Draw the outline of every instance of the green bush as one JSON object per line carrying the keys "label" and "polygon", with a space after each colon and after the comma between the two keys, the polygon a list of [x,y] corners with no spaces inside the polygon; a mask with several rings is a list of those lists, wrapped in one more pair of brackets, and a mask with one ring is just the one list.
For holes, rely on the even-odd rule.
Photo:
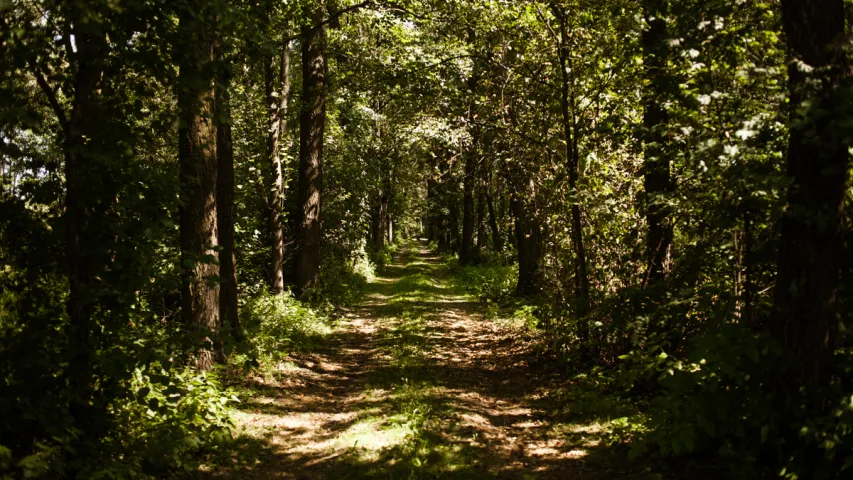
{"label": "green bush", "polygon": [[314,288],[303,296],[304,300],[314,305],[324,305],[328,308],[332,308],[355,304],[362,298],[369,282],[374,280],[378,267],[364,247],[366,242],[362,241],[359,247],[353,251],[339,248],[326,251],[323,256],[320,268],[320,280]]}
{"label": "green bush", "polygon": [[822,397],[836,400],[827,402],[824,415],[816,416],[808,406],[811,393],[802,388],[799,398],[788,398],[782,393],[780,379],[785,373],[786,362],[781,349],[775,341],[740,324],[723,323],[693,338],[687,345],[688,354],[680,358],[666,354],[666,344],[655,345],[643,352],[634,351],[622,357],[627,363],[621,383],[628,390],[652,378],[657,380],[660,389],[650,402],[645,434],[632,447],[633,457],[649,453],[663,457],[692,455],[714,451],[729,462],[729,478],[755,478],[759,476],[773,476],[791,479],[806,478],[847,478],[853,465],[853,399],[841,381],[833,384],[832,391],[823,392]]}
{"label": "green bush", "polygon": [[[49,441],[38,441],[29,455],[14,460],[10,450],[0,445],[0,473],[27,478],[60,478],[68,475],[71,467],[77,478],[98,479],[153,479],[196,471],[203,462],[225,452],[225,447],[230,440],[233,424],[229,415],[230,404],[239,401],[234,394],[221,388],[212,376],[188,368],[168,371],[158,366],[152,366],[146,369],[137,368],[127,386],[128,397],[114,399],[108,410],[110,424],[114,426],[104,437],[85,444],[75,429],[67,429],[64,435],[56,435]],[[77,456],[84,445],[91,451],[82,465]]]}
{"label": "green bush", "polygon": [[489,304],[495,304],[501,306],[509,305],[514,299],[514,291],[518,277],[517,265],[483,264],[471,266],[460,266],[456,265],[452,267],[458,283],[470,293],[477,296],[480,300]]}
{"label": "green bush", "polygon": [[[650,336],[652,343],[642,350],[637,349],[620,357],[625,362],[618,382],[626,392],[641,395],[654,381],[659,387],[649,403],[647,430],[632,446],[631,454],[636,457],[650,453],[662,457],[690,455],[705,451],[715,451],[739,466],[754,465],[763,450],[781,438],[780,419],[767,379],[773,378],[771,366],[781,361],[780,350],[769,340],[740,325],[727,323],[695,337],[687,344],[687,356],[675,356],[667,352],[668,342],[655,343],[660,337]],[[751,470],[746,476],[759,473]]]}
{"label": "green bush", "polygon": [[297,300],[290,294],[274,295],[265,292],[246,303],[241,312],[241,318],[247,334],[246,341],[250,349],[249,354],[258,360],[262,365],[274,366],[288,354],[296,350],[310,348],[319,344],[332,330],[332,320],[318,309]]}
{"label": "green bush", "polygon": [[229,415],[230,405],[239,401],[234,394],[221,388],[213,376],[188,368],[170,372],[153,366],[145,371],[137,369],[131,382],[134,398],[129,402],[117,402],[113,407],[113,412],[122,428],[113,445],[115,451],[123,453],[112,464],[92,470],[90,478],[132,478],[138,471],[158,479],[168,472],[191,472],[196,470],[204,459],[217,454],[231,438],[232,421]]}
{"label": "green bush", "polygon": [[381,249],[377,250],[373,249],[369,249],[369,261],[375,266],[376,270],[381,271],[387,267],[388,265],[392,263],[394,254],[397,250],[397,246],[394,244],[386,245]]}

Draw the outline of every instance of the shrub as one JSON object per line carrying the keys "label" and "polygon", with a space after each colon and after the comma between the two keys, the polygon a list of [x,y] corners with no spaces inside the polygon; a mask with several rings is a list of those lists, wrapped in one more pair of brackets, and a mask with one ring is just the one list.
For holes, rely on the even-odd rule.
{"label": "shrub", "polygon": [[[143,369],[137,367],[125,390],[130,396],[115,399],[110,403],[108,411],[111,428],[106,436],[96,440],[79,438],[79,432],[68,428],[64,435],[56,435],[49,441],[36,441],[32,453],[20,459],[13,459],[11,451],[0,444],[0,471],[28,478],[58,478],[66,476],[73,470],[77,478],[102,479],[154,479],[197,470],[200,464],[220,452],[231,438],[232,422],[228,413],[230,404],[238,401],[234,394],[221,388],[212,376],[187,368],[168,371],[159,366],[153,366]],[[78,457],[82,450],[89,452],[85,458]]]}
{"label": "shrub", "polygon": [[324,253],[320,269],[320,281],[310,292],[306,292],[303,298],[314,305],[325,305],[330,308],[354,304],[363,297],[367,284],[375,278],[377,267],[370,254],[366,252],[364,240],[354,252],[342,248],[330,249]]}
{"label": "shrub", "polygon": [[384,246],[382,249],[377,250],[373,249],[369,249],[369,260],[376,268],[376,270],[381,271],[387,267],[393,260],[393,255],[397,249],[396,245],[393,244]]}
{"label": "shrub", "polygon": [[457,265],[453,267],[456,276],[457,282],[469,292],[477,296],[480,300],[489,304],[494,304],[505,307],[514,301],[514,291],[518,273],[516,265],[481,264],[479,265],[461,267]]}
{"label": "shrub", "polygon": [[265,292],[247,303],[241,311],[242,322],[247,333],[247,343],[250,348],[250,354],[263,365],[274,366],[293,350],[310,348],[317,345],[332,329],[332,321],[327,315],[297,300],[291,294],[273,295]]}
{"label": "shrub", "polygon": [[113,406],[113,413],[122,427],[110,448],[120,453],[110,465],[92,470],[90,478],[132,478],[137,471],[157,479],[170,472],[191,472],[196,470],[205,458],[217,454],[231,438],[232,421],[229,414],[230,404],[238,401],[236,395],[220,387],[213,376],[187,368],[170,372],[154,366],[145,371],[137,369],[131,382],[134,398],[128,402],[116,402]]}

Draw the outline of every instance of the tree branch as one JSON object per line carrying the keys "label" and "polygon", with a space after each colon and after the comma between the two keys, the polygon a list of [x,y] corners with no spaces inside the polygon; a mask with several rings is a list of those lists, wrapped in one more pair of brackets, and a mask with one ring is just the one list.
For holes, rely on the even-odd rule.
{"label": "tree branch", "polygon": [[41,71],[37,70],[35,72],[37,83],[45,95],[57,118],[65,134],[68,130],[68,120],[63,109],[62,108],[57,99],[55,93],[48,84]]}
{"label": "tree branch", "polygon": [[346,14],[360,9],[368,6],[374,4],[374,0],[366,0],[362,2],[343,9],[336,12],[318,24],[311,27],[311,31],[321,28],[335,21],[341,17]]}

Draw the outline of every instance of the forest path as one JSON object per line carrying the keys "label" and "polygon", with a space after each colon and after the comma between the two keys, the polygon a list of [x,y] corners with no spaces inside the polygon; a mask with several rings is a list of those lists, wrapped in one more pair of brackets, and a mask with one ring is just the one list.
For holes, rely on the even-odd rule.
{"label": "forest path", "polygon": [[459,478],[566,479],[626,478],[626,474],[613,471],[612,454],[596,444],[596,425],[561,422],[556,394],[564,385],[557,374],[528,363],[532,356],[516,332],[483,319],[478,302],[452,283],[447,267],[434,255],[417,244],[409,244],[372,284],[366,302],[345,312],[328,350],[294,356],[295,364],[276,385],[261,386],[257,396],[242,405],[238,421],[256,439],[264,443],[266,453],[253,467],[226,475],[237,478],[338,479],[355,478]]}

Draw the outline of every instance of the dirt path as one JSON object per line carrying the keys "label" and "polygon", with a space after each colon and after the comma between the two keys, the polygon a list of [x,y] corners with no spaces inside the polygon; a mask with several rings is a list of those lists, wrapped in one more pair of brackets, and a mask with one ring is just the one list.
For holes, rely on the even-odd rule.
{"label": "dirt path", "polygon": [[367,302],[346,312],[327,350],[294,358],[296,365],[277,384],[260,387],[262,393],[244,404],[238,420],[269,452],[251,468],[226,475],[235,478],[337,479],[344,478],[515,478],[520,479],[625,478],[625,474],[611,470],[608,450],[596,445],[595,426],[562,422],[554,395],[563,387],[559,376],[529,364],[530,354],[514,332],[482,319],[477,302],[452,285],[442,261],[420,247],[410,247],[372,285]]}

